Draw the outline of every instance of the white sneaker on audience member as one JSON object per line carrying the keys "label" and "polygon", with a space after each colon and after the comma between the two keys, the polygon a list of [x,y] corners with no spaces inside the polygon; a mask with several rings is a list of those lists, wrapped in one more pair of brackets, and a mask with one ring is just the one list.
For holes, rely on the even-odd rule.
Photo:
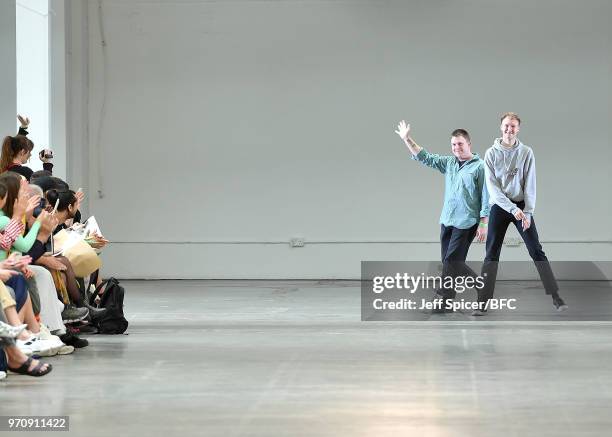
{"label": "white sneaker on audience member", "polygon": [[47,326],[41,323],[40,326],[40,331],[38,335],[39,339],[48,341],[52,346],[57,348],[57,355],[66,355],[70,354],[74,352],[74,347],[69,345],[64,344],[58,336],[51,334]]}
{"label": "white sneaker on audience member", "polygon": [[26,355],[29,356],[33,355],[33,354],[46,357],[57,355],[59,348],[58,346],[54,346],[49,340],[43,340],[39,339],[37,335],[35,334],[26,340],[21,340],[17,339],[16,342],[17,347]]}

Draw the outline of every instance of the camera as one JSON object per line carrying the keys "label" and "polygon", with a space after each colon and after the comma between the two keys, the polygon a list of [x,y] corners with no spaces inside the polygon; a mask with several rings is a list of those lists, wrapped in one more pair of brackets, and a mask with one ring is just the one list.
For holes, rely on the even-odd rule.
{"label": "camera", "polygon": [[44,149],[39,152],[39,157],[42,159],[52,159],[53,157],[53,151],[50,149]]}

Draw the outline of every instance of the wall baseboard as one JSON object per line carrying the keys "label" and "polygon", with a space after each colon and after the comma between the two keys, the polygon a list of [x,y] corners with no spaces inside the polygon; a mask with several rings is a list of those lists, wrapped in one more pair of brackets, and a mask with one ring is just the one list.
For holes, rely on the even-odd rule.
{"label": "wall baseboard", "polygon": [[[349,279],[360,279],[361,261],[436,261],[439,257],[439,245],[422,243],[412,244],[352,244],[308,245],[298,248],[283,245],[249,244],[245,245],[153,244],[126,243],[122,244],[110,244],[103,253],[103,274],[129,279]],[[554,268],[557,262],[575,261],[575,268],[566,262],[557,274],[559,280],[612,280],[612,262],[611,245],[602,243],[578,244],[549,243],[545,248]],[[528,280],[538,280],[537,273],[524,247],[505,247],[502,253],[502,261],[522,261],[518,263],[508,263],[513,267],[501,269],[499,279]],[[477,262],[484,258],[484,244],[473,244],[468,260]],[[586,262],[592,263],[592,267],[579,266]]]}

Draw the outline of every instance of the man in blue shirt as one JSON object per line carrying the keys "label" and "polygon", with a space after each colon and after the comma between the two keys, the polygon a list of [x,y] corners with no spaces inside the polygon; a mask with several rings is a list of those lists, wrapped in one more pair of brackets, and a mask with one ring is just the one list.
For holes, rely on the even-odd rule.
{"label": "man in blue shirt", "polygon": [[[477,154],[472,154],[470,136],[465,129],[457,129],[451,133],[451,155],[443,156],[429,153],[415,142],[410,135],[410,125],[403,120],[399,124],[396,132],[404,142],[415,159],[423,164],[440,172],[445,175],[445,183],[444,204],[440,218],[441,230],[441,257],[443,265],[442,278],[462,276],[478,276],[465,262],[469,248],[475,236],[480,243],[486,240],[489,209],[489,199],[485,181],[484,164]],[[437,292],[446,301],[455,297],[455,290],[447,288]],[[436,309],[432,312],[444,312],[445,304]]]}

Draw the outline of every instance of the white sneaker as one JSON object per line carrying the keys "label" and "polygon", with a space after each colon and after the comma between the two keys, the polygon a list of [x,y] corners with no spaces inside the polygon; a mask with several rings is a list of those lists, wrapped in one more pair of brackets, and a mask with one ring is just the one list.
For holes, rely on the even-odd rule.
{"label": "white sneaker", "polygon": [[31,341],[32,337],[30,339],[24,340],[16,339],[15,341],[16,345],[21,352],[25,355],[29,357],[33,354],[33,348],[32,346],[33,342]]}
{"label": "white sneaker", "polygon": [[68,345],[62,344],[64,345],[60,347],[57,352],[58,355],[68,355],[73,353],[75,349],[74,346],[70,345]]}
{"label": "white sneaker", "polygon": [[59,338],[59,337],[52,334],[46,325],[42,324],[40,324],[40,330],[38,334],[34,334],[41,340],[46,340],[50,341],[54,344],[60,345],[64,345],[63,344]]}
{"label": "white sneaker", "polygon": [[16,342],[17,347],[27,356],[35,355],[47,357],[57,355],[59,348],[58,346],[54,346],[49,340],[42,340],[37,337],[37,335],[31,335],[33,336],[26,340],[21,340],[17,339]]}
{"label": "white sneaker", "polygon": [[41,323],[40,326],[40,331],[38,334],[38,339],[50,342],[51,346],[57,349],[57,355],[66,355],[70,354],[74,352],[74,347],[69,345],[64,344],[58,336],[51,334],[51,333],[47,326]]}
{"label": "white sneaker", "polygon": [[7,373],[3,371],[0,371],[0,380],[5,379],[7,375]]}
{"label": "white sneaker", "polygon": [[50,340],[43,340],[39,338],[34,344],[35,346],[34,350],[34,354],[38,355],[42,357],[48,357],[57,355],[59,350],[61,346],[56,345]]}

